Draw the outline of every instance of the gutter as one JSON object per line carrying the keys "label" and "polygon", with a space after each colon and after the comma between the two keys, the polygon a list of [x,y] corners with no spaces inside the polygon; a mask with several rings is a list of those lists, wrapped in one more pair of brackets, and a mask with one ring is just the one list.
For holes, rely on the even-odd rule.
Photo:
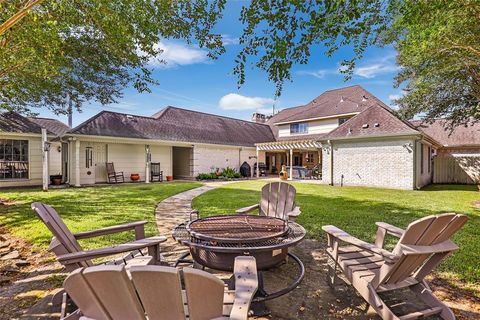
{"label": "gutter", "polygon": [[333,186],[334,184],[333,164],[333,145],[331,141],[332,140],[328,140],[327,142],[329,146],[330,150],[329,164],[330,176],[330,185]]}

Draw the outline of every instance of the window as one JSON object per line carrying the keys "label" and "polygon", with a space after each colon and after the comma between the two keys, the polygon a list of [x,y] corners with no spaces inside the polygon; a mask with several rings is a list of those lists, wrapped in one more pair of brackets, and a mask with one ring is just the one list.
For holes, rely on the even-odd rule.
{"label": "window", "polygon": [[344,123],[350,119],[348,118],[339,118],[338,120],[338,124],[339,126],[343,124]]}
{"label": "window", "polygon": [[432,150],[431,152],[431,148],[429,145],[428,150],[427,159],[428,163],[427,161],[428,169],[428,173],[432,172],[431,171],[431,156]]}
{"label": "window", "polygon": [[13,179],[27,179],[29,170],[28,155],[28,140],[22,140],[0,139],[0,180]]}
{"label": "window", "polygon": [[423,174],[424,172],[424,145],[422,144],[420,144],[420,173]]}
{"label": "window", "polygon": [[304,133],[308,133],[308,123],[293,123],[295,124],[290,124],[290,133],[293,134]]}
{"label": "window", "polygon": [[312,153],[307,153],[305,158],[307,163],[313,163],[314,161],[314,154]]}

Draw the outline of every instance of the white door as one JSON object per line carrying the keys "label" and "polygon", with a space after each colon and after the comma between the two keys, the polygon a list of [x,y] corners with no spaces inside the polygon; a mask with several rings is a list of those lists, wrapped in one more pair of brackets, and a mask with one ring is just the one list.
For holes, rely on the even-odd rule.
{"label": "white door", "polygon": [[106,166],[107,158],[107,146],[106,144],[102,144],[96,143],[93,148],[93,160],[95,164],[95,183],[104,182],[108,181],[107,180]]}

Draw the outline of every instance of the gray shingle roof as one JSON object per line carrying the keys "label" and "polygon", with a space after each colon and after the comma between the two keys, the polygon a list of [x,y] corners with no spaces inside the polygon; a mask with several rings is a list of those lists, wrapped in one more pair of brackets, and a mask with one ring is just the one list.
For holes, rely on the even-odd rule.
{"label": "gray shingle roof", "polygon": [[71,129],[67,125],[60,121],[55,119],[45,118],[32,117],[28,119],[35,123],[43,128],[46,128],[48,132],[50,132],[56,135],[57,136],[62,136]]}
{"label": "gray shingle roof", "polygon": [[425,133],[433,138],[443,145],[446,146],[459,146],[480,145],[480,123],[472,123],[466,127],[464,126],[457,126],[451,134],[449,129],[445,129],[446,120],[442,119],[438,119],[431,124],[425,123],[421,120],[411,122],[417,129]]}
{"label": "gray shingle roof", "polygon": [[351,113],[361,112],[367,109],[373,105],[380,105],[387,109],[390,109],[384,103],[359,85],[358,85],[326,91],[305,105],[282,110],[267,121],[268,124],[272,125],[276,123],[295,121],[300,121],[306,119],[318,118]]}
{"label": "gray shingle roof", "polygon": [[421,133],[410,124],[396,117],[390,110],[378,105],[373,105],[366,110],[356,115],[326,135],[323,139],[354,138],[380,136],[384,136],[406,134],[417,134]]}
{"label": "gray shingle roof", "polygon": [[31,121],[27,118],[15,112],[5,112],[0,114],[0,132],[19,133],[30,133],[41,134],[41,127],[37,124]]}
{"label": "gray shingle roof", "polygon": [[189,142],[243,146],[252,146],[256,143],[271,141],[275,140],[269,126],[231,118],[209,114],[173,107],[168,107],[151,117],[146,117],[103,111],[70,131],[71,133],[76,134],[133,138]]}

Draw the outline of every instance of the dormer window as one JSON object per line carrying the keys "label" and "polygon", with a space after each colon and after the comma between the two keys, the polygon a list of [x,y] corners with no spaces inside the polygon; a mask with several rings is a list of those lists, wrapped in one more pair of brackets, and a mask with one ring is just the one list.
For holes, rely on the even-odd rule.
{"label": "dormer window", "polygon": [[290,133],[293,134],[301,134],[308,133],[308,123],[304,122],[302,123],[298,123],[290,124]]}

